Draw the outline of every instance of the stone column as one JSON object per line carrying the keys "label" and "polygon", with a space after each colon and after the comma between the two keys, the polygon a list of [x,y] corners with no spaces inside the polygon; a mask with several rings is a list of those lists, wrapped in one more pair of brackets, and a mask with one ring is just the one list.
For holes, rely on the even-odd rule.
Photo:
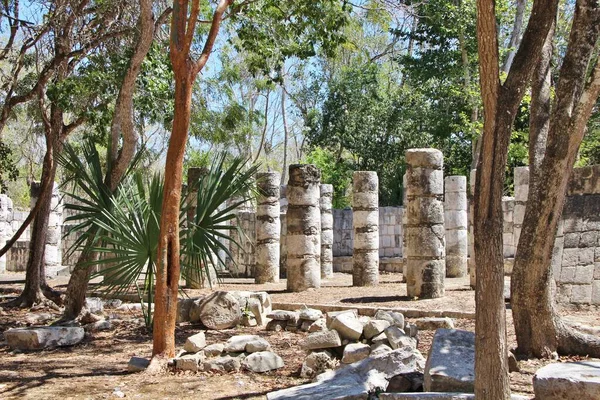
{"label": "stone column", "polygon": [[279,202],[280,206],[280,223],[281,227],[280,238],[280,278],[286,278],[287,254],[287,247],[286,243],[287,231],[287,213],[288,201],[286,197],[287,195],[287,185],[280,185],[280,198]]}
{"label": "stone column", "polygon": [[321,220],[319,199],[320,191],[320,171],[316,166],[309,164],[294,164],[289,166],[289,179],[287,187],[288,208],[287,213],[287,234],[286,238],[287,252],[287,289],[296,292],[312,288],[319,288],[321,281],[320,255],[321,249]]}
{"label": "stone column", "polygon": [[[202,177],[208,174],[208,169],[204,167],[193,167],[188,169],[187,180],[188,195],[187,202],[188,200],[187,222],[189,227],[194,221],[196,213],[198,187],[198,183]],[[194,289],[199,289],[210,285],[203,275],[196,271],[187,271],[186,282],[186,287]],[[216,275],[213,266],[208,266],[209,278],[212,284],[217,282]],[[207,271],[203,267],[203,272]]]}
{"label": "stone column", "polygon": [[63,208],[57,183],[54,183],[53,185],[48,224],[48,228],[45,247],[44,258],[46,275],[49,277],[53,277],[57,275],[62,265],[61,243],[62,221],[62,216]]}
{"label": "stone column", "polygon": [[467,184],[465,176],[447,176],[444,181],[445,194],[444,201],[444,216],[446,243],[446,277],[463,277],[467,275],[467,260],[468,246],[467,231],[468,227],[467,214],[467,201],[466,188]]}
{"label": "stone column", "polygon": [[329,184],[320,184],[320,199],[321,221],[321,278],[325,279],[333,277],[333,220],[332,207],[333,185]]}
{"label": "stone column", "polygon": [[378,196],[378,177],[376,172],[370,171],[356,171],[353,175],[353,227],[354,231],[353,258],[353,286],[376,286],[378,283],[379,271],[379,219]]}
{"label": "stone column", "polygon": [[281,175],[277,172],[265,172],[257,174],[257,182],[258,192],[256,218],[256,255],[255,278],[255,283],[279,282],[280,242],[280,233],[281,229],[280,220],[280,185]]}
{"label": "stone column", "polygon": [[436,298],[444,296],[445,264],[444,212],[443,195],[443,154],[437,149],[411,149],[406,152],[407,172],[407,218],[406,241],[407,263],[407,291],[409,296],[423,298]]}
{"label": "stone column", "polygon": [[522,228],[529,189],[529,167],[514,167],[514,192],[515,196],[514,207],[514,212],[513,216],[514,220],[513,231],[513,243],[515,247],[515,257],[517,252],[520,235]]}
{"label": "stone column", "polygon": [[470,280],[470,285],[473,290],[476,286],[476,265],[475,261],[474,238],[474,197],[476,177],[476,169],[472,169],[470,172],[470,178],[469,182],[470,194],[471,201],[469,205],[469,254],[468,265]]}

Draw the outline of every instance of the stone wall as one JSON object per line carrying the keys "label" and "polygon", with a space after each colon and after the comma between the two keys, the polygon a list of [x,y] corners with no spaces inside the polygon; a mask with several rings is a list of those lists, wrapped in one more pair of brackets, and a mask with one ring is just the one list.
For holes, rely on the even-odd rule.
{"label": "stone wall", "polygon": [[566,302],[580,304],[600,304],[600,166],[574,169],[568,190],[568,194],[563,211],[563,222],[562,227],[563,241],[563,247],[560,264],[556,263],[554,267],[554,275],[557,285],[557,298],[559,302]]}

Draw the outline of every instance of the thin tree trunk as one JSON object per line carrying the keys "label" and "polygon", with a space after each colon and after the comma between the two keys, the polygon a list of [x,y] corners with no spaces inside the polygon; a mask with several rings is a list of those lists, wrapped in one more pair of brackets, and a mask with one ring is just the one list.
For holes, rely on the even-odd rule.
{"label": "thin tree trunk", "polygon": [[180,72],[176,72],[175,93],[175,111],[171,136],[166,159],[164,197],[161,214],[160,233],[160,239],[158,247],[158,259],[153,332],[153,356],[160,355],[166,357],[173,357],[175,353],[175,329],[180,269],[179,217],[184,150],[187,139],[191,109],[191,97],[194,78],[188,73],[182,77]]}
{"label": "thin tree trunk", "polygon": [[[148,0],[140,0],[140,16],[138,22],[140,29],[138,41],[119,91],[115,106],[115,111],[111,125],[111,154],[109,154],[110,166],[107,170],[105,181],[113,194],[133,159],[138,140],[138,136],[135,130],[133,116],[133,97],[135,90],[135,84],[143,62],[150,48],[154,38],[155,28],[152,10],[152,2]],[[84,307],[86,294],[91,273],[91,266],[89,262],[98,259],[98,253],[83,250],[78,259],[75,268],[71,274],[67,288],[65,307],[61,321],[70,321],[78,317]],[[89,239],[86,244],[85,249],[93,245],[93,239]],[[120,137],[124,138],[122,148],[118,151]]]}
{"label": "thin tree trunk", "polygon": [[265,107],[265,120],[262,132],[261,139],[256,155],[254,158],[253,163],[256,163],[260,155],[262,149],[264,145],[265,138],[268,125],[268,111],[270,95],[270,91],[268,91],[266,96]]}
{"label": "thin tree trunk", "polygon": [[526,5],[526,0],[517,0],[516,5],[516,9],[515,20],[509,43],[509,51],[507,55],[504,63],[502,67],[502,72],[507,75],[511,67],[518,48],[521,40],[521,33],[523,25],[525,9]]}
{"label": "thin tree trunk", "polygon": [[584,136],[587,124],[600,93],[600,64],[596,63],[590,80],[586,86],[586,77],[592,55],[600,34],[600,7],[595,0],[577,0],[567,51],[563,61],[556,91],[556,98],[550,119],[546,151],[535,177],[536,181],[530,188],[526,210],[513,273],[512,304],[519,353],[541,357],[552,357],[555,353],[587,355],[594,357],[600,357],[600,338],[579,333],[566,325],[559,317],[554,307],[554,301],[551,291],[552,274],[551,261],[555,235],[565,199],[567,186],[580,144]]}

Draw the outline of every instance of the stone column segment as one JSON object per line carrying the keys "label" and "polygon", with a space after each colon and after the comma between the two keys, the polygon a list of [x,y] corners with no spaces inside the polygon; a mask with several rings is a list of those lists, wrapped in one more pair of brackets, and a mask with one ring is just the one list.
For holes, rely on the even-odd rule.
{"label": "stone column segment", "polygon": [[445,267],[445,245],[443,187],[443,154],[437,149],[411,149],[406,152],[407,172],[407,218],[406,241],[407,263],[407,291],[409,296],[421,298],[436,298],[444,296]]}
{"label": "stone column segment", "polygon": [[256,256],[255,279],[255,283],[279,282],[280,242],[280,234],[281,230],[280,219],[280,185],[281,175],[277,172],[265,172],[257,174],[257,182],[258,192],[256,218]]}
{"label": "stone column segment", "polygon": [[529,189],[529,167],[514,167],[514,192],[515,196],[513,217],[514,221],[513,228],[513,243],[515,247],[515,257],[518,250],[518,245],[523,223]]}
{"label": "stone column segment", "polygon": [[465,176],[447,176],[444,181],[445,194],[444,199],[444,217],[446,244],[446,277],[463,277],[467,275],[467,260],[468,246],[467,231],[468,227],[467,214],[467,199],[466,188],[467,184]]}
{"label": "stone column segment", "polygon": [[372,171],[356,171],[353,175],[353,228],[354,232],[353,257],[353,286],[376,286],[378,283],[379,271],[379,219],[378,196],[378,177],[376,172]]}
{"label": "stone column segment", "polygon": [[321,221],[321,278],[325,279],[333,277],[333,216],[332,211],[333,185],[329,184],[320,184],[320,199]]}
{"label": "stone column segment", "polygon": [[312,288],[319,288],[321,283],[321,270],[320,266],[321,248],[321,232],[320,191],[320,181],[321,175],[320,171],[316,166],[309,164],[294,164],[289,166],[289,179],[287,187],[288,208],[287,213],[287,231],[286,236],[287,258],[287,289],[294,292],[302,291]]}
{"label": "stone column segment", "polygon": [[[13,204],[11,199],[6,195],[0,193],[0,248],[4,247],[6,241],[10,240],[12,234],[11,219],[12,221]],[[7,254],[3,255],[5,256],[0,257],[0,273],[6,272],[7,268]]]}
{"label": "stone column segment", "polygon": [[287,209],[288,205],[287,194],[287,185],[280,185],[280,198],[279,202],[280,206],[280,223],[281,227],[280,232],[280,278],[286,278],[287,276],[286,268],[287,264],[287,247],[286,243],[287,231]]}
{"label": "stone column segment", "polygon": [[62,226],[63,218],[62,220],[63,206],[61,200],[58,183],[57,185],[56,181],[53,185],[48,224],[48,229],[46,237],[46,241],[44,257],[46,276],[53,277],[57,275],[62,266],[61,240]]}

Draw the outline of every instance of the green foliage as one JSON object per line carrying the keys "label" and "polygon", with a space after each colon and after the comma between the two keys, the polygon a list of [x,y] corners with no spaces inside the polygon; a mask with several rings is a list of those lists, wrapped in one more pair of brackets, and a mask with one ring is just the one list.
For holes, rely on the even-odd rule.
{"label": "green foliage", "polygon": [[351,192],[350,187],[352,180],[352,165],[351,161],[343,157],[338,157],[331,151],[327,149],[319,147],[315,147],[306,157],[304,162],[316,165],[321,171],[321,182],[327,184],[332,184],[334,189],[333,198],[333,207],[337,209],[342,209],[351,206]]}
{"label": "green foliage", "polygon": [[577,166],[600,165],[600,113],[596,112],[592,117],[588,123],[588,131],[582,143],[579,154],[579,158],[577,162]]}
{"label": "green foliage", "polygon": [[7,186],[6,187],[7,181],[15,181],[18,177],[19,173],[17,168],[13,160],[12,155],[12,150],[2,142],[0,140],[0,193],[5,193]]}

